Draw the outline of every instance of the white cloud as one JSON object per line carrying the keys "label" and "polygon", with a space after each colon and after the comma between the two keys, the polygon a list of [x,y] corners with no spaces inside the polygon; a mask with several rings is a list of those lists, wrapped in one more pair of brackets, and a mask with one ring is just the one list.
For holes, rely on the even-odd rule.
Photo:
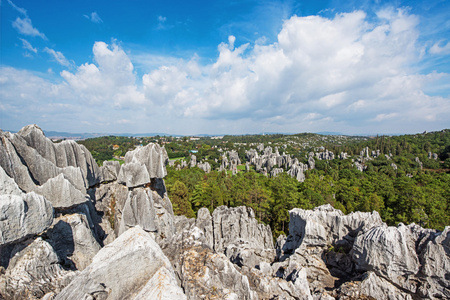
{"label": "white cloud", "polygon": [[[415,111],[426,110],[436,117],[420,119],[447,121],[443,111],[450,113],[449,100],[425,95],[422,90],[425,85],[432,84],[435,79],[415,74],[411,67],[420,57],[420,48],[416,45],[419,34],[417,30],[418,18],[402,10],[389,9],[379,12],[377,20],[369,22],[362,11],[338,14],[332,19],[316,16],[300,17],[294,16],[284,22],[276,43],[266,45],[256,44],[252,47],[247,44],[235,48],[236,38],[230,35],[228,43],[219,44],[219,58],[212,64],[202,68],[201,76],[191,74],[184,64],[166,65],[143,76],[143,83],[148,99],[168,108],[176,108],[177,113],[186,117],[229,120],[248,118],[255,120],[278,120],[282,115],[286,125],[294,126],[289,120],[295,118],[299,128],[313,118],[342,126],[353,126],[356,131],[363,123],[370,127],[370,120],[394,120],[405,121],[407,116],[416,115]],[[304,116],[302,121],[298,116]]]}
{"label": "white cloud", "polygon": [[27,40],[20,38],[21,42],[22,40],[23,48],[31,52],[37,53],[37,49],[32,46]]}
{"label": "white cloud", "polygon": [[15,21],[11,25],[20,33],[24,35],[33,36],[33,37],[38,36],[45,40],[47,40],[46,36],[33,26],[30,18],[26,17],[24,18],[17,17]]}
{"label": "white cloud", "polygon": [[[450,100],[447,96],[433,96],[444,89],[449,74],[418,74],[413,67],[421,58],[418,42],[417,18],[403,11],[386,10],[379,13],[378,18],[369,20],[363,11],[337,15],[331,19],[318,16],[300,17],[294,16],[285,21],[275,43],[242,43],[232,35],[217,47],[219,54],[216,60],[204,66],[196,55],[190,61],[141,53],[130,57],[117,43],[96,42],[93,47],[93,62],[80,65],[73,71],[61,71],[62,83],[53,84],[43,79],[51,75],[38,75],[13,69],[2,69],[0,80],[0,96],[4,101],[1,108],[12,118],[28,120],[34,115],[38,120],[29,123],[39,122],[44,108],[56,113],[61,123],[67,121],[59,117],[58,109],[64,117],[74,119],[73,123],[88,128],[104,128],[105,132],[117,131],[114,126],[127,125],[123,131],[157,131],[173,133],[243,133],[267,131],[290,132],[315,131],[340,131],[348,133],[419,132],[425,130],[437,130],[449,126]],[[137,78],[133,62],[146,73],[141,78]],[[47,48],[47,52],[57,59],[57,51]],[[66,117],[70,108],[76,112],[75,116]],[[53,122],[47,112],[47,123]]]}
{"label": "white cloud", "polygon": [[156,27],[156,30],[163,30],[167,29],[166,22],[167,18],[163,16],[158,16],[157,19],[158,23]]}
{"label": "white cloud", "polygon": [[429,52],[433,54],[450,54],[450,42],[448,42],[444,45],[441,46],[441,44],[444,42],[442,41],[436,43],[430,48]]}
{"label": "white cloud", "polygon": [[7,0],[8,3],[17,11],[25,16],[27,16],[27,11],[23,8],[21,8],[15,5],[11,0]]}
{"label": "white cloud", "polygon": [[92,12],[91,14],[87,15],[82,15],[86,18],[92,22],[95,23],[100,24],[98,23],[103,23],[103,21],[100,17],[97,12]]}
{"label": "white cloud", "polygon": [[67,67],[72,65],[72,63],[60,52],[53,49],[51,49],[47,47],[45,47],[44,50],[44,52],[48,53],[56,62],[63,66],[65,66]]}
{"label": "white cloud", "polygon": [[96,42],[93,47],[94,60],[96,64],[84,64],[78,67],[76,72],[72,73],[65,71],[61,72],[61,76],[65,79],[70,88],[83,99],[89,103],[94,104],[106,104],[118,107],[127,106],[134,104],[143,104],[145,101],[143,93],[139,92],[135,83],[136,77],[133,70],[133,65],[124,51],[116,44],[109,45],[103,42]]}

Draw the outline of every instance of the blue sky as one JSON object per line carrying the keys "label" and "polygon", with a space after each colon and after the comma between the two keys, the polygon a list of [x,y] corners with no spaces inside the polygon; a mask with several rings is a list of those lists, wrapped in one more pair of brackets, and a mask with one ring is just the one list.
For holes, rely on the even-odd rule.
{"label": "blue sky", "polygon": [[238,134],[266,132],[308,132],[331,131],[348,134],[369,133],[412,133],[450,128],[450,1],[87,1],[1,0],[0,129],[15,130],[33,122],[46,130],[77,132],[139,133],[148,132],[162,132],[174,134]]}

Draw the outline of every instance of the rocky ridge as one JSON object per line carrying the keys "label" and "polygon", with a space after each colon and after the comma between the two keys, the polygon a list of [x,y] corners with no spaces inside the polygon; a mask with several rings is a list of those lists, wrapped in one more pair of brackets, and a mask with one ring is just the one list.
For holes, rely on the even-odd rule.
{"label": "rocky ridge", "polygon": [[[30,125],[15,134],[0,131],[0,299],[315,299],[450,299],[450,226],[441,232],[414,225],[390,227],[383,223],[377,212],[345,214],[327,204],[311,210],[295,209],[290,211],[289,236],[279,236],[274,246],[270,227],[257,222],[253,210],[247,207],[228,208],[222,205],[211,212],[205,208],[199,209],[196,220],[174,215],[164,184],[165,167],[168,160],[165,148],[152,144],[127,152],[123,166],[116,162],[106,162],[99,168],[87,149],[73,142],[52,143],[36,125]],[[275,165],[298,169],[296,176],[304,169],[299,164],[267,148],[257,150],[265,153],[264,167]],[[238,162],[237,153],[228,153],[223,168],[233,168]],[[322,160],[331,157],[331,153],[321,152]],[[256,162],[257,154],[247,153]]]}

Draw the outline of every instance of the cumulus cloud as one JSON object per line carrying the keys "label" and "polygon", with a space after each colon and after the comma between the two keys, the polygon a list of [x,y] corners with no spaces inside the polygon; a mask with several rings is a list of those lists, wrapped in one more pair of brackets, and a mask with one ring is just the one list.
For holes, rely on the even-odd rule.
{"label": "cumulus cloud", "polygon": [[97,12],[92,12],[92,13],[88,15],[84,15],[84,17],[91,21],[91,22],[99,24],[99,23],[103,23],[103,21],[100,17]]}
{"label": "cumulus cloud", "polygon": [[26,17],[25,18],[17,17],[15,21],[11,25],[21,34],[35,37],[38,36],[45,40],[47,40],[46,36],[33,26],[30,18]]}
{"label": "cumulus cloud", "polygon": [[[316,16],[300,17],[294,16],[285,21],[276,42],[271,44],[255,44],[252,48],[248,43],[235,48],[236,38],[232,36],[218,47],[219,56],[216,62],[203,68],[201,76],[191,74],[186,65],[164,66],[143,76],[143,83],[146,97],[158,104],[177,108],[178,113],[186,117],[199,117],[211,119],[241,119],[250,117],[254,120],[279,120],[280,115],[285,125],[293,126],[291,120],[295,119],[299,129],[313,117],[334,124],[353,126],[358,122],[365,125],[372,121],[405,120],[412,115],[423,120],[440,120],[445,123],[445,112],[450,113],[450,101],[437,97],[429,97],[422,92],[423,86],[433,78],[415,74],[411,67],[419,58],[419,48],[416,44],[419,34],[417,28],[418,18],[402,10],[387,9],[379,12],[375,21],[369,21],[363,11],[338,14],[332,19]],[[416,114],[417,110],[422,110],[425,114]]]}
{"label": "cumulus cloud", "polygon": [[[421,59],[417,17],[403,10],[381,10],[375,18],[368,18],[363,11],[337,14],[332,18],[313,16],[304,17],[294,16],[285,20],[275,42],[261,41],[243,44],[233,35],[218,46],[219,56],[211,63],[204,66],[196,55],[191,60],[143,55],[134,56],[141,69],[150,68],[141,78],[137,78],[132,61],[125,51],[116,43],[96,42],[93,47],[93,61],[78,66],[74,71],[61,71],[62,83],[53,84],[41,78],[47,77],[11,69],[2,70],[0,80],[0,95],[3,99],[1,109],[26,119],[23,107],[30,107],[28,113],[33,116],[33,105],[37,106],[36,99],[50,99],[50,104],[37,108],[66,111],[73,109],[78,112],[79,123],[88,126],[102,126],[111,132],[113,124],[132,126],[136,132],[141,124],[145,131],[159,131],[175,133],[234,133],[270,131],[293,132],[330,130],[351,133],[383,133],[419,131],[449,127],[450,99],[442,96],[429,95],[426,91],[437,91],[449,75],[440,73],[420,74],[412,67]],[[58,52],[48,48],[47,52],[57,61]],[[449,46],[439,43],[433,52]]]}
{"label": "cumulus cloud", "polygon": [[53,49],[51,49],[47,47],[45,47],[44,50],[44,52],[48,53],[56,62],[63,66],[65,66],[67,67],[72,65],[72,63],[60,52]]}
{"label": "cumulus cloud", "polygon": [[124,105],[127,106],[134,104],[143,104],[145,100],[143,94],[137,89],[136,80],[136,76],[133,70],[133,66],[130,60],[124,51],[116,44],[109,45],[103,42],[96,42],[93,47],[94,62],[97,64],[90,64],[86,63],[78,67],[75,73],[64,71],[61,72],[61,76],[65,79],[67,83],[72,90],[86,101],[93,104],[100,104],[105,103],[119,107]]}

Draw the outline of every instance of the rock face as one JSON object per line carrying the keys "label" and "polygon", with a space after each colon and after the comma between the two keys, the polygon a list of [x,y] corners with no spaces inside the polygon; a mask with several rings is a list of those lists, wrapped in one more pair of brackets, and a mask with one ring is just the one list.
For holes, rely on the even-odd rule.
{"label": "rock face", "polygon": [[239,243],[243,241],[251,242],[253,248],[264,249],[268,248],[273,250],[273,242],[271,228],[262,224],[258,224],[252,209],[244,206],[233,208],[227,208],[226,206],[222,206],[213,211],[212,219],[214,231],[214,250],[217,252],[223,252],[227,246],[233,243]]}
{"label": "rock face", "polygon": [[450,244],[450,227],[439,233],[432,230],[422,228],[414,224],[407,226],[400,224],[396,227],[378,226],[358,237],[353,248],[352,253],[357,271],[373,271],[378,277],[387,279],[389,283],[399,288],[411,296],[417,295],[423,298],[450,298],[450,280],[448,273],[450,269],[450,258],[448,252]]}
{"label": "rock face", "polygon": [[[137,226],[128,230],[119,237],[112,243],[101,249],[93,259],[92,263],[71,281],[71,283],[57,295],[55,299],[87,299],[91,297],[95,299],[143,299],[145,295],[158,294],[165,294],[166,292],[163,288],[171,289],[167,293],[167,295],[175,295],[181,299],[185,299],[181,288],[176,285],[173,269],[169,261],[153,238],[140,227]],[[162,286],[155,285],[151,284],[164,276],[169,277],[164,280]]]}
{"label": "rock face", "polygon": [[56,253],[53,249],[50,244],[40,238],[38,238],[26,247],[20,245],[14,250],[15,254],[10,261],[7,269],[5,275],[0,278],[0,295],[5,299],[38,299],[44,296],[48,292],[52,291],[58,293],[64,286],[68,284],[76,273],[64,270],[60,264],[58,264],[59,259]]}
{"label": "rock face", "polygon": [[328,245],[332,245],[336,247],[342,247],[346,250],[349,251],[353,245],[354,239],[360,231],[364,231],[371,227],[383,224],[381,218],[377,212],[369,213],[356,212],[345,216],[340,210],[335,210],[331,205],[327,204],[311,210],[294,209],[289,212],[290,216],[289,230],[290,234],[284,247],[287,251],[296,249],[301,246],[308,247],[325,247]]}
{"label": "rock face", "polygon": [[82,214],[68,214],[55,219],[54,224],[47,232],[49,238],[49,242],[62,261],[63,265],[67,268],[74,270],[83,270],[91,263],[93,258],[101,248],[92,231],[89,226],[89,223],[86,216]]}
{"label": "rock face", "polygon": [[139,224],[145,231],[152,232],[156,232],[155,219],[155,211],[152,196],[152,194],[141,188],[140,188],[129,191],[127,199],[123,208],[122,217],[119,229],[119,235],[131,228]]}
{"label": "rock face", "polygon": [[132,151],[127,152],[125,156],[125,162],[120,169],[118,176],[118,182],[126,185],[127,187],[132,188],[145,185],[155,178],[162,178],[166,176],[167,172],[165,166],[169,160],[165,148],[159,146],[159,145],[151,143],[143,147],[139,147]]}
{"label": "rock face", "polygon": [[12,194],[0,195],[0,246],[12,243],[17,242],[27,237],[40,233],[50,226],[53,220],[53,209],[51,204],[43,197],[32,192],[26,194],[16,195]]}

